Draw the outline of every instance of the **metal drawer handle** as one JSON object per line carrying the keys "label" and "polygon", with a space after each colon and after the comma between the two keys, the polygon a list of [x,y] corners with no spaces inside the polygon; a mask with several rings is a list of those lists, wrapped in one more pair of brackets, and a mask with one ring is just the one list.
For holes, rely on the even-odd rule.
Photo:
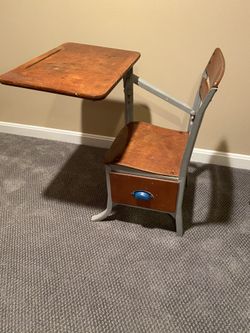
{"label": "metal drawer handle", "polygon": [[142,190],[137,190],[131,193],[133,197],[137,200],[148,201],[154,198],[153,194],[150,193],[150,192]]}

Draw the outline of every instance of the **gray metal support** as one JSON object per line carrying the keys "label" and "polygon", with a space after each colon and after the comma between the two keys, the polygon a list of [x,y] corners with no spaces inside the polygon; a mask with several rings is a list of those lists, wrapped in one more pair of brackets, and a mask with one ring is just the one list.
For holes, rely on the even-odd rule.
{"label": "gray metal support", "polygon": [[106,177],[107,195],[107,206],[105,210],[100,213],[93,216],[91,218],[92,221],[100,221],[104,219],[108,216],[109,216],[112,211],[113,204],[112,201],[111,191],[110,180],[110,175],[109,177],[110,172],[110,168],[109,166],[105,166]]}
{"label": "gray metal support", "polygon": [[194,115],[195,111],[188,105],[180,101],[164,92],[160,90],[146,81],[135,75],[133,75],[133,81],[135,84],[149,92],[158,97],[173,105],[189,114]]}
{"label": "gray metal support", "polygon": [[193,125],[195,119],[195,115],[196,113],[199,109],[201,102],[200,94],[199,90],[196,94],[193,106],[194,113],[190,115],[188,126],[188,132],[191,132],[191,129]]}
{"label": "gray metal support", "polygon": [[125,75],[123,78],[124,87],[125,103],[125,123],[128,124],[128,123],[133,121],[133,68],[131,68]]}
{"label": "gray metal support", "polygon": [[186,182],[186,178],[182,178],[180,182],[179,187],[177,199],[176,209],[175,218],[176,228],[176,232],[178,236],[182,236],[184,231],[183,224],[182,209],[183,199],[185,187]]}
{"label": "gray metal support", "polygon": [[196,114],[194,121],[191,127],[191,131],[189,137],[186,149],[183,158],[180,170],[180,177],[181,179],[185,177],[186,177],[188,166],[191,156],[195,142],[196,138],[198,134],[205,111],[208,105],[211,101],[213,97],[217,90],[217,88],[211,88],[197,113]]}

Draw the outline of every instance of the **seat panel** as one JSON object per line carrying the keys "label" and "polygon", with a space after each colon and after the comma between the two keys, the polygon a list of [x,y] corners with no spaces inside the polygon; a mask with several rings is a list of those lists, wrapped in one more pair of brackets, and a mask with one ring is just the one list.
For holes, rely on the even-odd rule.
{"label": "seat panel", "polygon": [[123,128],[116,138],[110,149],[106,154],[105,159],[105,164],[113,164],[127,167],[147,172],[168,176],[178,177],[179,175],[182,159],[188,139],[188,132],[178,131],[164,128],[143,122],[132,122]]}

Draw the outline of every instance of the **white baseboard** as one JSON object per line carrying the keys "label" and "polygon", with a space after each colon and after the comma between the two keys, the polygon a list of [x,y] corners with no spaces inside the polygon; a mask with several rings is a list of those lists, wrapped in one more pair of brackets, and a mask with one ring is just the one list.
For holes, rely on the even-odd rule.
{"label": "white baseboard", "polygon": [[[13,123],[5,122],[0,122],[0,133],[5,133],[39,138],[44,139],[59,141],[77,144],[83,144],[96,147],[109,148],[112,143],[114,139],[113,137],[104,136],[59,129]],[[191,160],[194,162],[206,163],[238,168],[250,170],[250,155],[246,155],[233,153],[229,153],[210,150],[197,148],[194,148]]]}
{"label": "white baseboard", "polygon": [[211,150],[196,148],[194,148],[193,153],[191,159],[194,162],[198,162],[202,163],[213,164],[230,167],[250,170],[250,155],[239,154],[235,153],[230,153]]}
{"label": "white baseboard", "polygon": [[73,131],[44,127],[29,125],[15,123],[3,122],[0,121],[0,133],[5,133],[26,136],[57,141],[59,141],[77,144],[83,144],[91,146],[106,148],[110,147],[114,139],[113,137],[104,136],[78,132],[77,131]]}

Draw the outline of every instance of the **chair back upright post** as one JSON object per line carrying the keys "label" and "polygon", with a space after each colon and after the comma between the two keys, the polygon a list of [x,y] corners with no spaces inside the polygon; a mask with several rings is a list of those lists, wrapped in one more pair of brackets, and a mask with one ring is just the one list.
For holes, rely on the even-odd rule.
{"label": "chair back upright post", "polygon": [[189,137],[186,150],[184,154],[181,166],[180,173],[180,179],[185,179],[187,172],[188,165],[192,154],[195,143],[203,117],[207,108],[218,88],[218,86],[224,74],[225,68],[225,62],[224,57],[220,49],[216,48],[209,61],[202,75],[201,82],[197,93],[194,101],[193,108],[195,115],[191,115],[188,128],[189,133]]}

